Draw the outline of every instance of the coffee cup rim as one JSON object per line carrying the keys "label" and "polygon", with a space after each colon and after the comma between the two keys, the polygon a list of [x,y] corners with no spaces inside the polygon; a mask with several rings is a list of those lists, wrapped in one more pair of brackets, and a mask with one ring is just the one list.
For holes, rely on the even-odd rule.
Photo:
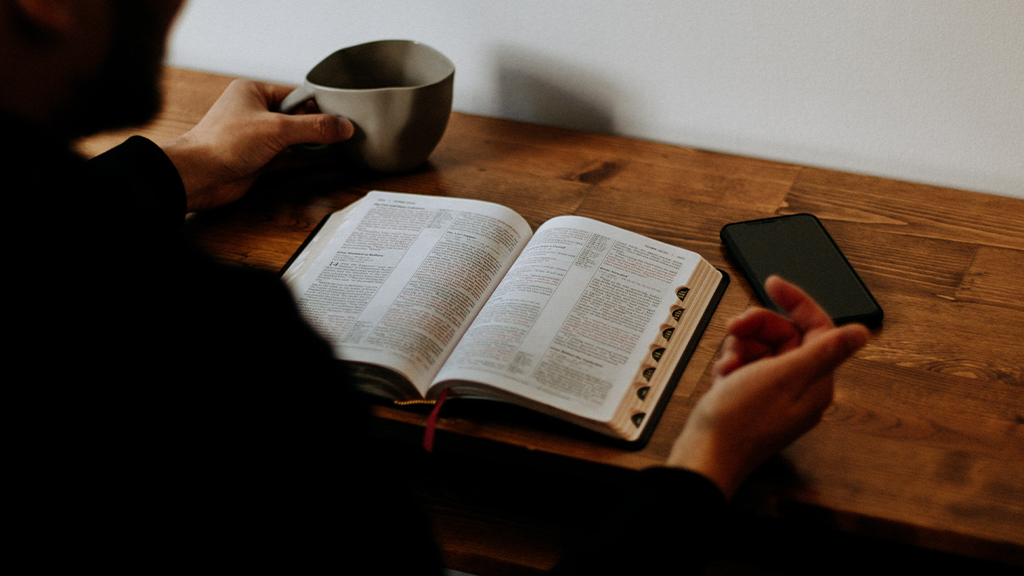
{"label": "coffee cup rim", "polygon": [[[425,43],[406,39],[381,39],[348,46],[335,51],[323,59],[306,74],[305,82],[322,90],[338,92],[349,92],[370,93],[380,91],[391,91],[416,90],[442,83],[452,78],[455,72],[455,65],[450,59],[437,49]],[[386,44],[402,43],[424,48],[440,59],[447,68],[446,73],[437,80],[432,82],[408,86],[388,86],[376,88],[341,88],[328,86],[311,81],[309,78],[318,67],[329,59],[342,52],[353,50],[376,44]]]}

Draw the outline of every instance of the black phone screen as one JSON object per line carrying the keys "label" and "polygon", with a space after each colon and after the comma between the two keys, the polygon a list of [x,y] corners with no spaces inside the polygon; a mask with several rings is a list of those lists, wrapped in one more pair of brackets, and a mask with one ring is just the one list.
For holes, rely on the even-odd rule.
{"label": "black phone screen", "polygon": [[730,224],[722,228],[721,238],[764,305],[781,312],[764,292],[763,283],[770,275],[775,274],[799,286],[819,303],[837,324],[860,322],[870,326],[877,326],[882,321],[882,310],[819,220],[811,214],[792,215]]}

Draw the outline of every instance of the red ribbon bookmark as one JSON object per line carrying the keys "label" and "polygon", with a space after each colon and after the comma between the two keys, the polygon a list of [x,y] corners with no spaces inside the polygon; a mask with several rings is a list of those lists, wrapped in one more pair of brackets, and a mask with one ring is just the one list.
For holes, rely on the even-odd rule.
{"label": "red ribbon bookmark", "polygon": [[440,410],[446,399],[448,397],[449,389],[445,389],[436,402],[428,417],[426,424],[423,441],[423,447],[428,452],[432,452],[436,426]]}

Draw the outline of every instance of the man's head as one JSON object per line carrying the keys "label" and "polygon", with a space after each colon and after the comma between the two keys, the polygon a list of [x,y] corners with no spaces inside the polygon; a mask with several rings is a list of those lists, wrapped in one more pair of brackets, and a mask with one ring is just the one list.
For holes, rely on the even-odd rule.
{"label": "man's head", "polygon": [[0,76],[5,89],[0,96],[0,108],[47,124],[56,130],[72,136],[88,134],[99,130],[144,122],[157,112],[159,105],[159,73],[168,32],[183,0],[0,0],[0,57],[4,62]]}

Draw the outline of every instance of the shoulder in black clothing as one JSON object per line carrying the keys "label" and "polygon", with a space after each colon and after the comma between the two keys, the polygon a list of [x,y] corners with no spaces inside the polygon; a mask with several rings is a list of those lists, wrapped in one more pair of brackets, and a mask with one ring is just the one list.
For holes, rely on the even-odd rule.
{"label": "shoulder in black clothing", "polygon": [[[19,247],[7,280],[13,299],[8,325],[18,337],[11,350],[15,378],[5,390],[16,442],[9,463],[19,502],[9,521],[19,526],[20,548],[40,566],[101,565],[116,571],[154,566],[289,569],[355,565],[363,555],[422,573],[440,569],[439,557],[417,508],[401,499],[363,439],[369,419],[364,405],[351,389],[329,347],[301,321],[288,292],[273,274],[218,266],[176,236],[184,215],[184,191],[174,168],[154,143],[136,138],[91,162],[83,161],[65,143],[18,119],[2,118],[4,140],[25,144],[0,158],[3,171],[14,184],[9,193],[19,224],[8,231]],[[391,538],[383,536],[384,520],[405,523],[410,551],[398,557],[386,554]],[[354,500],[350,484],[364,485]]]}

